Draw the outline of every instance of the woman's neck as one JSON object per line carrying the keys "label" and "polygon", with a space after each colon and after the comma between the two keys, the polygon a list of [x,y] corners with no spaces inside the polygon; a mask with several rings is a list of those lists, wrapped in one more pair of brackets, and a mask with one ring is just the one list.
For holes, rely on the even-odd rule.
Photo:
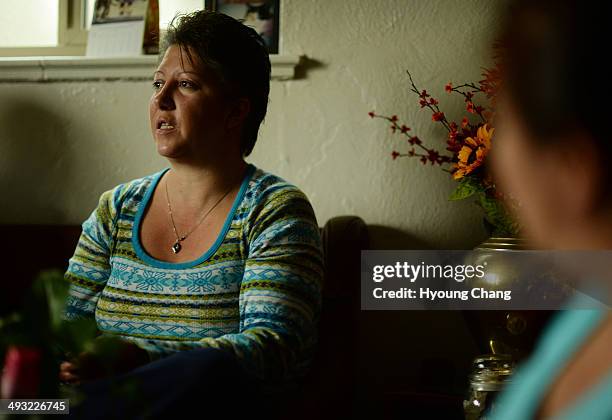
{"label": "woman's neck", "polygon": [[247,166],[246,162],[241,158],[231,160],[225,159],[204,165],[188,162],[170,161],[171,169],[164,177],[165,181],[173,202],[179,205],[196,210],[206,206],[210,201],[215,200],[229,190],[237,188],[242,180]]}

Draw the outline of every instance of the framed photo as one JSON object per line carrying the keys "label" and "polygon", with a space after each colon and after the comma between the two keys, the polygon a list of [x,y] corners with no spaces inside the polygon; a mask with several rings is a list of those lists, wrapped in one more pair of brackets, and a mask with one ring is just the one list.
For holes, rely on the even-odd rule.
{"label": "framed photo", "polygon": [[230,16],[240,21],[244,24],[255,29],[265,42],[268,48],[268,52],[272,54],[278,53],[279,35],[279,0],[254,1],[246,0],[205,0],[206,9],[220,12]]}
{"label": "framed photo", "polygon": [[147,14],[148,0],[96,0],[94,9],[93,24],[111,23],[144,20]]}
{"label": "framed photo", "polygon": [[88,34],[86,56],[106,57],[137,56],[146,53],[153,53],[157,50],[158,16],[158,0],[96,0],[94,4],[92,24]]}

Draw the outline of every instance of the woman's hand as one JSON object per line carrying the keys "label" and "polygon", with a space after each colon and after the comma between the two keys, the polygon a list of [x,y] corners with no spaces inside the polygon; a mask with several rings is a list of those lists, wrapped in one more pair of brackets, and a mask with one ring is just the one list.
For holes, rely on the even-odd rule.
{"label": "woman's hand", "polygon": [[89,351],[81,353],[78,357],[69,361],[65,361],[60,364],[60,368],[59,377],[60,381],[75,385],[86,382],[128,372],[149,362],[148,353],[132,343],[123,341],[115,338],[103,337],[96,340]]}
{"label": "woman's hand", "polygon": [[120,372],[113,366],[117,363],[112,363],[113,355],[107,355],[107,360],[101,355],[97,355],[93,353],[83,352],[76,358],[70,361],[63,361],[60,365],[59,379],[64,382],[75,385],[85,382],[103,378]]}
{"label": "woman's hand", "polygon": [[59,380],[62,382],[74,385],[80,384],[80,378],[77,365],[73,362],[65,361],[60,363]]}

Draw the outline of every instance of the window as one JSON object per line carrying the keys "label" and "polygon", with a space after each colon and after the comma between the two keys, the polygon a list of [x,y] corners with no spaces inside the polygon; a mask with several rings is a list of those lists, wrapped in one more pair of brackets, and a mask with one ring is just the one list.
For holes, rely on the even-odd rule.
{"label": "window", "polygon": [[4,48],[9,47],[47,47],[56,46],[58,42],[58,1],[40,0],[22,0],[10,7],[5,7],[3,11],[0,15],[0,47]]}
{"label": "window", "polygon": [[160,28],[162,31],[166,29],[169,23],[177,13],[187,13],[204,8],[205,2],[202,0],[181,0],[167,1],[160,0],[159,8],[160,18]]}
{"label": "window", "polygon": [[[156,63],[157,57],[151,55],[146,56],[111,58],[93,58],[84,56],[87,42],[87,31],[93,16],[95,0],[20,0],[12,2],[11,7],[6,9],[0,17],[0,82],[46,82],[52,80],[96,80],[137,79],[148,80]],[[158,0],[160,7],[160,26],[163,31],[176,13],[186,13],[203,8],[207,4],[212,4],[210,0]],[[272,66],[272,80],[289,80],[295,77],[295,69],[301,58],[297,56],[272,54],[270,58]]]}
{"label": "window", "polygon": [[[95,3],[95,0],[19,0],[12,3],[11,7],[6,7],[0,17],[0,56],[19,56],[84,55],[87,38],[87,31],[91,25]],[[158,0],[160,9],[160,28],[164,30],[176,13],[185,13],[204,8],[205,0]],[[120,0],[111,0],[116,3]]]}

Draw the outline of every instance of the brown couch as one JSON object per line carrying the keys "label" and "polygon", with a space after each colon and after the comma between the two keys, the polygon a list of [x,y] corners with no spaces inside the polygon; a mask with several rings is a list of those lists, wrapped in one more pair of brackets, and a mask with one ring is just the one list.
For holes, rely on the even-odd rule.
{"label": "brown couch", "polygon": [[[312,370],[284,404],[272,404],[279,409],[278,417],[303,418],[313,418],[346,417],[355,405],[356,391],[356,340],[359,321],[359,299],[360,251],[368,248],[369,239],[366,225],[359,217],[343,216],[330,219],[321,230],[324,250],[325,270],[323,289],[323,304],[319,327],[319,345]],[[72,255],[81,231],[80,226],[53,225],[0,225],[0,237],[4,238],[0,249],[5,261],[5,272],[0,287],[0,316],[18,307],[25,292],[38,272],[49,268],[66,269],[68,260]]]}

